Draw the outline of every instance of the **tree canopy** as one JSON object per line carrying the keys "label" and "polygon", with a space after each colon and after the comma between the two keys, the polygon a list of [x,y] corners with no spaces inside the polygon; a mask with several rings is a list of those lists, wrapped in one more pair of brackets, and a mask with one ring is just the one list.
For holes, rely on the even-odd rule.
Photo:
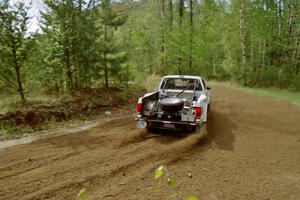
{"label": "tree canopy", "polygon": [[110,84],[132,80],[136,77],[146,77],[152,74],[164,75],[169,74],[186,74],[199,75],[209,79],[226,80],[233,80],[245,86],[255,86],[300,89],[300,3],[296,0],[203,0],[199,1],[191,0],[148,0],[138,1],[128,0],[124,1],[98,0],[44,0],[46,9],[41,12],[41,32],[29,35],[28,30],[28,10],[21,1],[15,5],[8,0],[0,2],[0,61],[0,91],[17,91],[24,102],[25,94],[38,85],[41,90],[54,89],[58,92],[67,92],[71,94],[78,89],[103,86],[108,88]]}

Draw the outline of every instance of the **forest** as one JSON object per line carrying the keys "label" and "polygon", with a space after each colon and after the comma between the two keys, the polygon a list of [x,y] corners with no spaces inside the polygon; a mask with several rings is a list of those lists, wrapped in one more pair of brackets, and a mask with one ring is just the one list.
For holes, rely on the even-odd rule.
{"label": "forest", "polygon": [[29,31],[29,7],[22,1],[1,0],[0,5],[0,93],[7,95],[18,95],[21,101],[25,102],[28,95],[40,93],[47,90],[54,91],[58,94],[72,94],[77,90],[88,88],[108,88],[113,85],[124,84],[131,82],[140,82],[150,75],[182,74],[199,75],[209,79],[214,79],[220,81],[234,81],[243,86],[254,87],[268,87],[283,88],[294,90],[300,90],[300,2],[296,0],[165,0],[120,0],[116,1],[106,0],[43,0],[44,9],[40,11],[40,29],[33,33]]}

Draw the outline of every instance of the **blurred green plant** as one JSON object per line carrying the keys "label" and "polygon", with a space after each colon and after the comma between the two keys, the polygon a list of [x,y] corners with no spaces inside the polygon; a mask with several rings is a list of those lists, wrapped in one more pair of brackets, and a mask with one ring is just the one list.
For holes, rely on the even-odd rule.
{"label": "blurred green plant", "polygon": [[[154,175],[154,179],[158,181],[157,186],[157,188],[161,188],[162,187],[164,182],[166,181],[167,185],[167,187],[171,192],[170,198],[173,198],[180,199],[179,196],[178,192],[175,189],[176,183],[174,178],[170,175],[166,166],[165,165],[161,165],[155,169]],[[199,200],[193,195],[191,195],[187,197],[186,200]]]}
{"label": "blurred green plant", "polygon": [[128,99],[126,92],[122,91],[118,91],[116,94],[118,98],[121,102],[126,102]]}
{"label": "blurred green plant", "polygon": [[4,123],[0,123],[1,130],[5,133],[3,134],[10,135],[14,132],[14,127],[10,125]]}
{"label": "blurred green plant", "polygon": [[9,95],[9,99],[7,96],[8,95],[0,95],[0,114],[4,114],[8,112],[12,112],[15,111],[16,106],[19,101],[19,97],[16,95]]}
{"label": "blurred green plant", "polygon": [[90,196],[87,194],[86,189],[81,189],[77,195],[76,200],[91,200]]}
{"label": "blurred green plant", "polygon": [[35,131],[35,129],[25,124],[20,125],[16,126],[16,125],[1,121],[0,122],[0,140],[5,139],[3,140],[10,139],[15,139],[20,137],[21,133],[30,133],[34,131]]}

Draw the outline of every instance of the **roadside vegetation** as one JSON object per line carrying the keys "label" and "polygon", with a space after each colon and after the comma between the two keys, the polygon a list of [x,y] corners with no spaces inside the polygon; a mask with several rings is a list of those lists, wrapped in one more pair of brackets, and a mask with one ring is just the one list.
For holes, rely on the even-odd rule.
{"label": "roadside vegetation", "polygon": [[56,96],[53,94],[44,94],[37,97],[29,97],[25,104],[17,101],[6,106],[3,100],[2,106],[10,109],[5,113],[0,115],[0,124],[1,128],[0,135],[0,140],[20,137],[24,133],[28,133],[36,131],[80,124],[85,121],[93,119],[100,116],[117,116],[120,114],[131,114],[135,109],[136,99],[145,93],[145,89],[139,86],[133,85],[124,86],[119,85],[115,86],[111,86],[109,89],[101,89],[79,90],[72,96]]}
{"label": "roadside vegetation", "polygon": [[244,87],[239,85],[232,82],[225,82],[209,81],[208,84],[213,85],[217,85],[234,89],[242,91],[259,95],[268,96],[283,99],[287,100],[291,102],[298,103],[296,104],[300,105],[300,92],[288,90],[286,89],[271,88],[267,88],[259,87],[261,88],[255,87]]}

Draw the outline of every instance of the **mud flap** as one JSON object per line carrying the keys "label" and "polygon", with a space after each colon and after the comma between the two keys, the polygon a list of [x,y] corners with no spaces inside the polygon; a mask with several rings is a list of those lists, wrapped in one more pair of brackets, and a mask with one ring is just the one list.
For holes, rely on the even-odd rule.
{"label": "mud flap", "polygon": [[139,120],[138,122],[137,120],[137,128],[146,128],[147,126],[147,122],[143,120]]}

